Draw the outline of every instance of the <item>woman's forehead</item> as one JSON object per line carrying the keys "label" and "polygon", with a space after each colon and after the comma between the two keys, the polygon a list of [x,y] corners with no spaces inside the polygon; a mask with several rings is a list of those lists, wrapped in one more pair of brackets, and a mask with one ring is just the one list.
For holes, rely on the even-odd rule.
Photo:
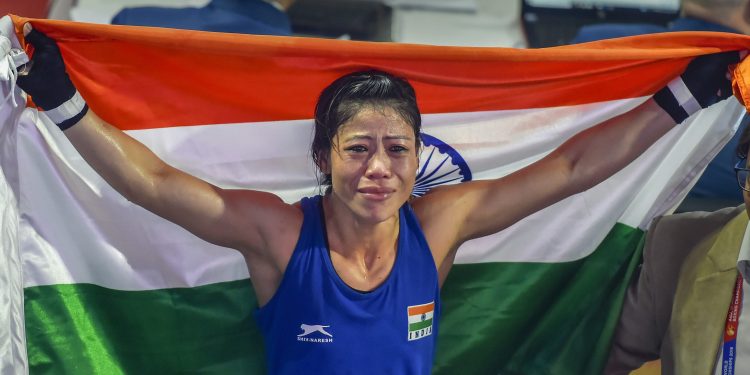
{"label": "woman's forehead", "polygon": [[375,108],[369,107],[361,110],[348,121],[341,125],[338,130],[339,135],[344,135],[354,133],[383,133],[387,135],[407,135],[413,138],[415,132],[410,125],[394,110],[388,107],[382,108]]}

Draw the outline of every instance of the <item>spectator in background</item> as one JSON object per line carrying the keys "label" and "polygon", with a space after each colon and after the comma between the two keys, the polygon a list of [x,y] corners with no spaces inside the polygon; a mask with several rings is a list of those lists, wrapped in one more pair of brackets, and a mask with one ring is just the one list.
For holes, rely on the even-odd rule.
{"label": "spectator in background", "polygon": [[295,0],[213,0],[202,8],[189,7],[183,8],[155,7],[144,7],[126,8],[119,12],[112,20],[111,24],[126,25],[149,26],[208,31],[251,34],[276,35],[283,35],[287,36],[292,34],[291,23],[286,13],[287,9],[293,4]]}
{"label": "spectator in background", "polygon": [[[581,28],[571,43],[580,43],[604,39],[670,31],[708,31],[738,33],[750,35],[750,0],[682,0],[681,16],[666,27],[650,24],[617,24],[613,23],[590,25]],[[739,205],[743,200],[742,194],[735,188],[735,174],[732,167],[737,160],[735,153],[739,139],[739,131],[734,136],[712,161],[680,207],[678,211],[696,211],[701,210],[712,211],[720,208]],[[750,116],[745,116],[740,127],[741,130],[750,123]]]}
{"label": "spectator in background", "polygon": [[643,253],[644,261],[638,277],[627,292],[604,373],[608,375],[626,375],[648,361],[661,358],[661,374],[698,375],[729,374],[750,374],[750,313],[747,308],[750,300],[750,227],[748,220],[750,200],[750,169],[750,127],[744,127],[736,153],[740,160],[736,166],[736,177],[730,186],[744,193],[745,205],[711,212],[690,212],[656,218],[651,225],[646,238]]}
{"label": "spectator in background", "polygon": [[711,31],[750,34],[750,28],[748,4],[748,0],[682,0],[682,5],[681,15],[666,27],[660,25],[636,23],[621,24],[613,23],[599,24],[583,26],[570,43],[580,43],[612,38],[671,31]]}
{"label": "spectator in background", "polygon": [[[680,210],[714,209],[727,206],[736,206],[744,200],[747,204],[711,212],[689,212],[657,218],[650,226],[643,250],[643,263],[638,276],[628,290],[604,373],[608,375],[626,375],[648,361],[661,359],[661,374],[750,374],[750,322],[747,318],[750,314],[744,307],[750,298],[750,229],[746,205],[750,203],[750,185],[747,160],[750,146],[749,116],[744,116],[739,131],[711,163],[686,200]],[[647,24],[602,24],[583,27],[572,41],[576,43],[602,39],[668,31],[712,31],[750,34],[750,0],[682,0],[682,14],[667,27]],[[732,318],[728,318],[728,311],[733,311]]]}

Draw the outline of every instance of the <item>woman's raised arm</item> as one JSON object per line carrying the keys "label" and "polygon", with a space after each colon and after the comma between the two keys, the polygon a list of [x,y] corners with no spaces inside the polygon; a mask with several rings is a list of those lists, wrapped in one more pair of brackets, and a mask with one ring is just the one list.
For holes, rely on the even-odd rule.
{"label": "woman's raised arm", "polygon": [[[82,99],[65,71],[65,66],[55,41],[40,32],[31,29],[29,23],[24,27],[27,41],[34,46],[31,71],[18,79],[18,83],[61,129],[84,159],[116,190],[129,200],[178,225],[209,242],[239,250],[246,256],[267,260],[276,265],[283,264],[286,257],[269,254],[273,249],[290,247],[273,244],[285,230],[290,230],[290,237],[295,238],[301,224],[301,214],[297,208],[286,204],[273,194],[249,190],[225,190],[168,165],[142,144],[97,116]],[[291,224],[298,220],[297,229]]]}
{"label": "woman's raised arm", "polygon": [[[500,231],[529,215],[574,194],[587,190],[626,166],[672,128],[694,112],[731,95],[731,84],[726,77],[728,66],[739,61],[738,51],[704,56],[694,59],[682,75],[637,108],[578,134],[567,141],[549,155],[525,168],[497,180],[476,181],[437,189],[414,203],[415,211],[420,218],[437,263],[444,275],[450,267],[457,248],[465,241]],[[443,268],[444,259],[448,259]]]}

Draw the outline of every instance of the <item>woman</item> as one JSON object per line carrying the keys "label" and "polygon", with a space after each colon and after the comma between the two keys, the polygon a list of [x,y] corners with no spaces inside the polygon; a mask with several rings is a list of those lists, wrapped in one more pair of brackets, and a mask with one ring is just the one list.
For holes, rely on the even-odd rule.
{"label": "woman", "polygon": [[[666,88],[636,109],[574,137],[545,158],[504,178],[441,187],[420,198],[410,198],[415,181],[420,145],[420,116],[413,88],[404,80],[380,71],[357,72],[342,77],[323,90],[316,107],[313,157],[329,188],[324,195],[289,205],[269,192],[222,189],[169,166],[141,144],[103,121],[85,105],[65,72],[65,66],[54,41],[25,26],[26,39],[35,46],[32,69],[17,82],[49,114],[88,163],[127,199],[181,226],[204,240],[241,251],[251,275],[259,305],[258,320],[266,342],[269,368],[272,373],[430,373],[440,312],[439,288],[451,268],[456,251],[463,242],[500,231],[533,212],[592,186],[626,165],[689,113]],[[717,90],[727,94],[724,76],[728,62],[723,58],[701,63],[701,78],[688,88],[702,107],[717,101]],[[714,78],[706,78],[706,66]]]}

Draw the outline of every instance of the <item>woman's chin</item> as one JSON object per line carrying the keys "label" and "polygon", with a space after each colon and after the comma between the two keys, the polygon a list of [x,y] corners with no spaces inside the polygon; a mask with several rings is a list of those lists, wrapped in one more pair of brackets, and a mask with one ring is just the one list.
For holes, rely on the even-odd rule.
{"label": "woman's chin", "polygon": [[367,201],[366,204],[362,205],[360,210],[357,210],[361,219],[366,222],[375,223],[379,223],[397,216],[399,211],[400,205],[390,204],[385,204],[391,202],[383,201]]}

